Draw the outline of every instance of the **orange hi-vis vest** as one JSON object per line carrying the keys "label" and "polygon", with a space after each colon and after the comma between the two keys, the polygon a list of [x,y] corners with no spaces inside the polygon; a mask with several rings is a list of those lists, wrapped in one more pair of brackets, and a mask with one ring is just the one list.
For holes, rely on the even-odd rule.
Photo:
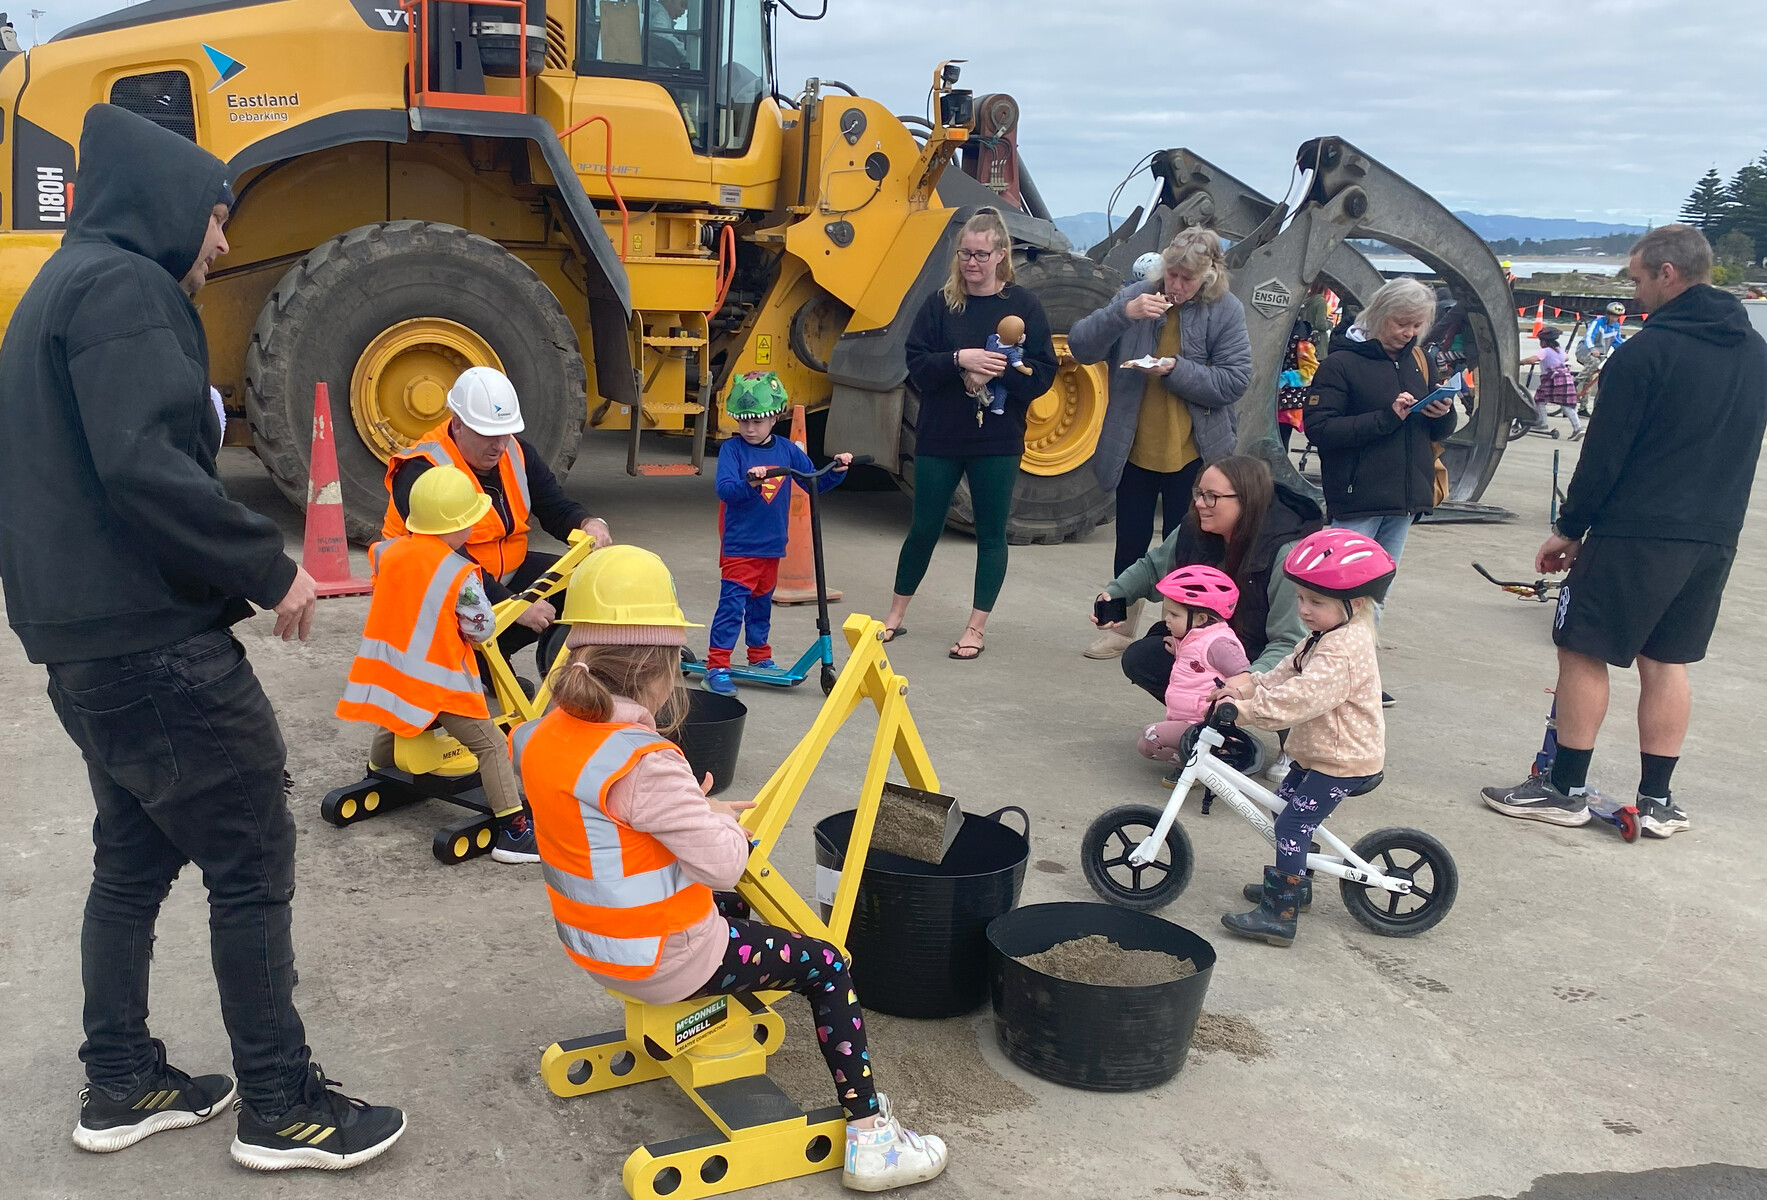
{"label": "orange hi-vis vest", "polygon": [[590,972],[619,979],[645,979],[655,972],[667,936],[695,926],[716,910],[710,887],[689,880],[674,855],[655,837],[622,824],[606,810],[611,785],[631,771],[646,754],[680,751],[653,730],[637,725],[586,722],[556,708],[545,717],[519,726],[511,732],[512,757],[530,807],[539,855],[558,934],[569,957]]}
{"label": "orange hi-vis vest", "polygon": [[[518,439],[511,437],[498,465],[503,494],[514,526],[506,529],[494,503],[474,527],[463,550],[496,578],[503,581],[522,564],[527,552],[531,502],[524,454]],[[382,538],[388,540],[405,535],[408,531],[392,497],[393,477],[405,462],[422,457],[435,466],[455,466],[467,475],[481,495],[485,489],[448,432],[447,421],[428,432],[419,442],[391,457],[384,482],[390,498],[383,522]]]}
{"label": "orange hi-vis vest", "polygon": [[369,553],[374,570],[374,589],[364,634],[343,695],[335,710],[339,718],[375,723],[401,736],[417,736],[442,712],[482,718],[489,715],[473,652],[458,628],[455,604],[464,584],[479,568],[434,536],[408,535],[374,544]]}

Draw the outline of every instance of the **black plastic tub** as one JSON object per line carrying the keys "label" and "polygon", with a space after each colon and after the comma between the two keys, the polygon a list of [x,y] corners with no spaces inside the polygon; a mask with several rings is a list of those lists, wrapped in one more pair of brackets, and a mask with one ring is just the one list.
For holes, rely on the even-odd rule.
{"label": "black plastic tub", "polygon": [[688,705],[688,717],[672,738],[681,748],[697,780],[709,772],[713,777],[712,795],[722,791],[733,781],[748,709],[740,700],[695,689],[684,691]]}
{"label": "black plastic tub", "polygon": [[[1137,1091],[1169,1081],[1183,1067],[1202,1009],[1216,957],[1212,945],[1199,934],[1150,914],[1098,902],[1030,905],[993,920],[987,931],[991,995],[1000,1047],[1011,1061],[1040,1077],[1064,1085],[1098,1091]],[[1171,982],[1146,986],[1105,986],[1060,980],[1016,960],[1090,934],[1102,934],[1125,949],[1160,951],[1193,961],[1197,973]]]}
{"label": "black plastic tub", "polygon": [[[848,937],[855,989],[863,1007],[894,1015],[913,1018],[944,1018],[972,1012],[988,997],[987,929],[991,921],[1014,908],[1020,895],[1029,851],[1029,822],[1024,810],[1011,805],[985,817],[966,813],[959,833],[939,866],[873,849],[867,856]],[[851,809],[824,819],[815,826],[818,897],[823,918],[829,916],[835,876],[841,868],[856,813]],[[1025,833],[1017,832],[999,820],[1010,811],[1025,821]]]}

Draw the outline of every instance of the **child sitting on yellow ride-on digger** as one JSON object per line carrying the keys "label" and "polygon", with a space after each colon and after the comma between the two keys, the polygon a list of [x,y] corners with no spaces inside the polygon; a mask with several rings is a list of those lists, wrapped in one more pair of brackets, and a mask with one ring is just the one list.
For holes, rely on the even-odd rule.
{"label": "child sitting on yellow ride-on digger", "polygon": [[407,535],[376,543],[370,552],[374,589],[363,638],[336,715],[379,725],[369,752],[370,766],[392,765],[396,736],[416,737],[436,722],[477,756],[482,783],[499,828],[492,858],[505,863],[537,862],[531,823],[524,812],[505,738],[489,714],[472,644],[487,642],[495,631],[495,619],[477,564],[457,552],[492,501],[455,467],[437,467],[423,473],[411,490]]}

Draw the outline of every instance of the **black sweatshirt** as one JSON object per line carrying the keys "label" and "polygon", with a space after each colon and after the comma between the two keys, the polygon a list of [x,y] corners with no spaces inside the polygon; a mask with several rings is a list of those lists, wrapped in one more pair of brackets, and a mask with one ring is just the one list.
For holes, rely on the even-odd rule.
{"label": "black sweatshirt", "polygon": [[1404,391],[1421,400],[1434,386],[1410,344],[1394,357],[1375,339],[1334,338],[1334,347],[1311,381],[1303,412],[1305,434],[1320,451],[1321,481],[1330,520],[1364,516],[1413,514],[1434,508],[1434,443],[1443,442],[1453,433],[1457,419],[1454,410],[1432,419],[1420,409],[1401,419],[1392,403]]}
{"label": "black sweatshirt", "polygon": [[[1023,454],[1027,411],[1031,403],[1052,387],[1057,367],[1048,320],[1034,293],[1010,284],[998,296],[968,297],[964,313],[950,312],[940,291],[932,294],[921,307],[905,344],[909,379],[920,399],[914,453],[953,458]],[[1017,315],[1025,322],[1024,362],[1033,372],[1027,375],[1009,367],[999,379],[1007,391],[1006,412],[999,416],[984,412],[982,424],[976,423],[977,403],[967,392],[953,358],[954,350],[983,347],[1004,316]]]}
{"label": "black sweatshirt", "polygon": [[[557,479],[538,452],[524,439],[518,438],[526,465],[531,521],[559,541],[568,541],[569,533],[590,518],[587,510],[566,495]],[[405,461],[393,475],[392,498],[401,519],[408,519],[410,491],[417,479],[434,465],[426,458],[413,458]],[[474,472],[482,489],[492,498],[493,506],[506,530],[512,526],[511,513],[502,486],[500,469],[494,468],[487,472]],[[487,595],[494,605],[513,593],[499,581],[488,576],[484,579]]]}
{"label": "black sweatshirt", "polygon": [[218,420],[209,397],[208,349],[202,327],[179,282],[196,260],[225,180],[225,165],[190,141],[117,107],[97,104],[86,114],[72,214],[63,243],[38,272],[14,313],[0,352],[0,565],[9,621],[32,661],[50,663],[113,657],[162,647],[250,615],[246,600],[271,608],[285,596],[297,570],[274,523],[228,498],[215,474]]}
{"label": "black sweatshirt", "polygon": [[1651,315],[1643,330],[1613,351],[1601,375],[1600,394],[1556,527],[1563,536],[1578,539],[1585,535],[1690,540],[1734,547],[1745,516],[1767,419],[1767,343],[1752,327],[1746,311],[1735,296],[1703,284],[1689,289]]}

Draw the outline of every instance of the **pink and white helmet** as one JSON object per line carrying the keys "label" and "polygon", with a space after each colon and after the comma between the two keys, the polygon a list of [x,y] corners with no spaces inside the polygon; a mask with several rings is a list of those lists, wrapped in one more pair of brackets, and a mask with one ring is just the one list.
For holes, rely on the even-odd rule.
{"label": "pink and white helmet", "polygon": [[1156,586],[1156,592],[1180,604],[1214,613],[1224,621],[1232,619],[1239,596],[1237,587],[1229,576],[1214,567],[1202,565],[1179,567],[1160,580]]}
{"label": "pink and white helmet", "polygon": [[1325,528],[1301,540],[1288,555],[1283,565],[1284,574],[1295,583],[1327,596],[1347,600],[1358,597],[1369,597],[1377,601],[1384,600],[1397,566],[1384,549],[1372,537],[1343,528]]}

